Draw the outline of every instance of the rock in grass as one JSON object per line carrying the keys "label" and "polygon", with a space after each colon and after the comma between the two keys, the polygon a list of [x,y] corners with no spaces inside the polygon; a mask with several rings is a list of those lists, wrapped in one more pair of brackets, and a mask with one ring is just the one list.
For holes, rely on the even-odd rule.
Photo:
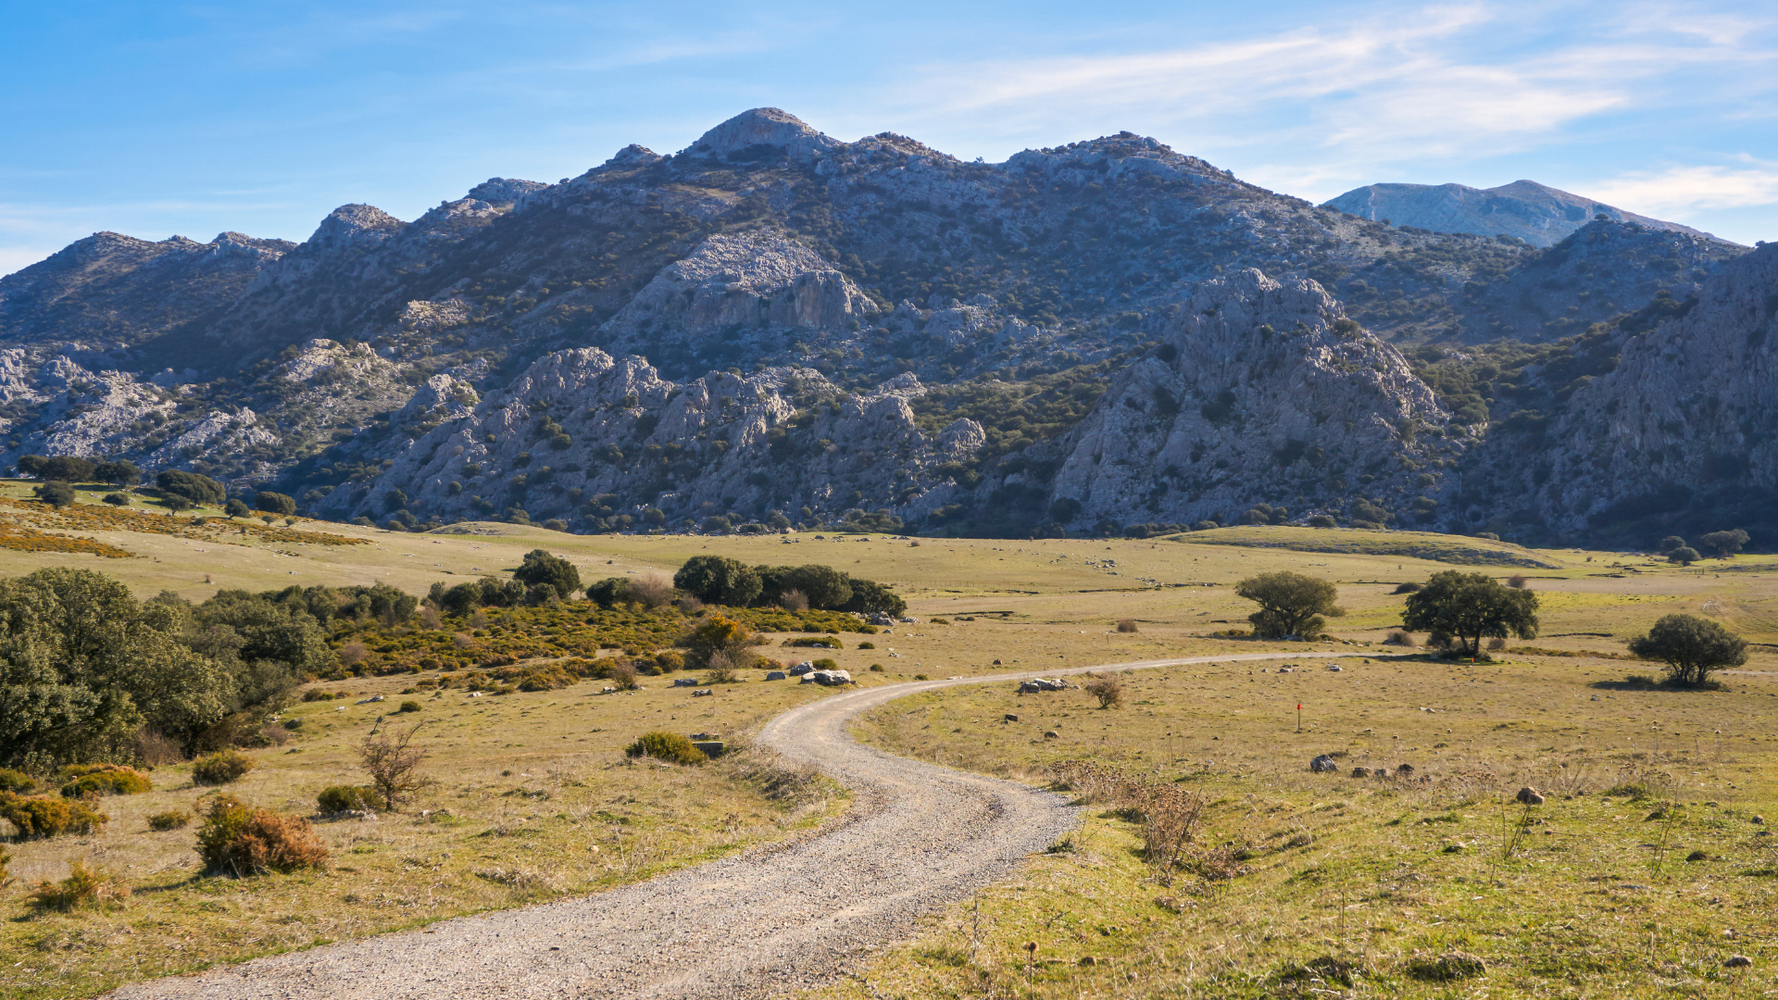
{"label": "rock in grass", "polygon": [[1019,715],[1008,713],[1004,715],[1004,722],[1019,722]]}
{"label": "rock in grass", "polygon": [[1729,968],[1745,968],[1750,967],[1753,963],[1749,957],[1741,955],[1736,955],[1731,957],[1724,963],[1724,967]]}
{"label": "rock in grass", "polygon": [[786,679],[787,675],[785,671],[777,670],[773,670],[766,674],[765,680],[769,681],[782,680]]}
{"label": "rock in grass", "polygon": [[1332,757],[1326,754],[1315,756],[1311,761],[1309,767],[1312,773],[1337,773],[1339,769],[1337,764]]}
{"label": "rock in grass", "polygon": [[1350,773],[1353,778],[1367,778],[1373,776],[1373,769],[1365,766],[1354,766]]}
{"label": "rock in grass", "polygon": [[1521,787],[1516,796],[1516,801],[1528,805],[1540,805],[1545,803],[1545,798],[1539,791],[1531,786]]}

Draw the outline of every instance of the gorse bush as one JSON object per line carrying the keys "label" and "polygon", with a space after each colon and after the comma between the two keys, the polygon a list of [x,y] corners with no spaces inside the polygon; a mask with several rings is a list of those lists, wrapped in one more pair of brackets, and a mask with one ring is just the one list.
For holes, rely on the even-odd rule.
{"label": "gorse bush", "polygon": [[149,828],[154,831],[163,832],[182,828],[189,824],[193,816],[188,813],[176,810],[170,810],[148,815],[147,820]]}
{"label": "gorse bush", "polygon": [[1095,676],[1082,686],[1086,692],[1098,700],[1100,708],[1105,709],[1121,706],[1123,694],[1121,680],[1110,676]]}
{"label": "gorse bush", "polygon": [[1135,619],[1128,618],[1117,620],[1116,629],[1119,633],[1135,633],[1139,631],[1138,625]]}
{"label": "gorse bush", "polygon": [[20,771],[8,769],[0,769],[0,793],[10,793],[27,794],[36,790],[37,785],[35,779]]}
{"label": "gorse bush", "polygon": [[86,800],[64,798],[57,796],[24,797],[8,793],[0,795],[0,817],[10,821],[18,831],[18,839],[39,839],[70,833],[87,834],[101,827],[108,821],[108,817],[97,810]]}
{"label": "gorse bush", "polygon": [[335,785],[323,789],[317,796],[318,812],[324,815],[333,815],[349,811],[367,811],[379,806],[379,794],[374,786]]}
{"label": "gorse bush", "polygon": [[624,751],[631,758],[645,756],[668,762],[691,765],[701,765],[710,759],[685,736],[661,731],[652,731],[644,734]]}
{"label": "gorse bush", "polygon": [[256,767],[257,763],[254,759],[232,748],[226,748],[195,760],[192,774],[195,785],[222,785],[234,782]]}
{"label": "gorse bush", "polygon": [[48,911],[69,912],[78,908],[104,905],[120,901],[130,895],[130,888],[101,869],[88,867],[82,859],[71,863],[69,876],[59,882],[42,881],[28,896],[34,910],[40,913]]}
{"label": "gorse bush", "polygon": [[209,805],[198,835],[198,850],[209,872],[240,877],[324,867],[329,850],[306,820],[298,817],[281,816],[269,810],[250,807],[231,795],[218,795]]}
{"label": "gorse bush", "polygon": [[66,798],[80,798],[90,795],[129,795],[151,791],[153,787],[147,775],[130,767],[112,764],[69,765],[61,769],[60,776],[65,782],[59,791]]}

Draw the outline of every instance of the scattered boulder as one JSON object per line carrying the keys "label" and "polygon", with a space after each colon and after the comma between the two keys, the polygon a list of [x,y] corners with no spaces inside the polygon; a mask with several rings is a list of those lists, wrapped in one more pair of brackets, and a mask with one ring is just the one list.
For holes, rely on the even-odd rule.
{"label": "scattered boulder", "polygon": [[1330,672],[1343,672],[1343,667],[1337,664],[1329,665],[1326,669]]}
{"label": "scattered boulder", "polygon": [[1043,734],[1045,739],[1054,739],[1059,738],[1059,732],[1054,730],[1048,730]]}
{"label": "scattered boulder", "polygon": [[1730,958],[1724,963],[1724,967],[1729,968],[1746,968],[1752,966],[1752,961],[1749,957],[1741,955],[1735,955]]}
{"label": "scattered boulder", "polygon": [[678,688],[683,687],[696,687],[698,683],[697,679],[693,678],[677,678],[672,681],[672,687]]}
{"label": "scattered boulder", "polygon": [[1088,955],[1081,957],[1078,961],[1078,965],[1082,967],[1092,967],[1097,965],[1098,961],[1095,956]]}
{"label": "scattered boulder", "polygon": [[801,675],[801,684],[814,683],[826,686],[840,686],[855,683],[846,670],[813,670]]}
{"label": "scattered boulder", "polygon": [[1415,768],[1410,764],[1399,764],[1394,769],[1397,776],[1402,777],[1412,776],[1415,772]]}
{"label": "scattered boulder", "polygon": [[693,746],[708,757],[713,759],[722,756],[726,750],[724,741],[704,740],[693,742]]}
{"label": "scattered boulder", "polygon": [[803,661],[791,666],[788,670],[789,676],[802,676],[816,669],[812,661]]}
{"label": "scattered boulder", "polygon": [[1332,757],[1326,754],[1321,754],[1312,759],[1309,766],[1312,773],[1337,773],[1339,769],[1337,764]]}
{"label": "scattered boulder", "polygon": [[1528,805],[1540,805],[1545,803],[1545,798],[1539,791],[1531,786],[1521,787],[1516,796],[1516,801]]}
{"label": "scattered boulder", "polygon": [[1696,850],[1687,855],[1686,861],[1691,862],[1697,862],[1709,860],[1709,855],[1704,850]]}
{"label": "scattered boulder", "polygon": [[1060,679],[1035,678],[1021,682],[1018,693],[1034,693],[1065,690],[1068,686],[1066,682]]}
{"label": "scattered boulder", "polygon": [[1019,722],[1019,715],[1009,713],[1004,715],[1004,722]]}
{"label": "scattered boulder", "polygon": [[714,696],[714,689],[701,689],[692,691],[692,697],[697,697]]}
{"label": "scattered boulder", "polygon": [[774,670],[767,673],[765,679],[769,681],[783,680],[787,678],[786,671]]}
{"label": "scattered boulder", "polygon": [[1351,769],[1350,776],[1356,778],[1365,778],[1372,777],[1374,773],[1372,768],[1364,766],[1356,766]]}
{"label": "scattered boulder", "polygon": [[382,702],[386,700],[386,696],[381,694],[363,699],[355,703],[359,705]]}

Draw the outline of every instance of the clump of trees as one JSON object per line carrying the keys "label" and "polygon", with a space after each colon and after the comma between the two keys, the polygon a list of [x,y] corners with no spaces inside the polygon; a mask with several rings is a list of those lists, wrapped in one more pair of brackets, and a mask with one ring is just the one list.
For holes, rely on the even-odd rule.
{"label": "clump of trees", "polygon": [[513,579],[529,588],[551,588],[559,599],[567,599],[572,593],[581,589],[581,583],[578,571],[568,560],[554,555],[541,548],[532,550],[524,556],[521,565],[514,573]]}
{"label": "clump of trees", "polygon": [[226,491],[222,484],[202,474],[180,470],[164,470],[156,476],[156,486],[166,498],[178,497],[188,501],[190,505],[223,505],[226,499]]}
{"label": "clump of trees", "polygon": [[1746,663],[1746,642],[1716,622],[1689,614],[1671,614],[1659,619],[1647,634],[1629,642],[1630,651],[1641,658],[1665,661],[1668,684],[1681,687],[1706,687],[1709,683],[1708,674],[1714,670]]}
{"label": "clump of trees", "polygon": [[1235,588],[1236,595],[1260,604],[1260,610],[1248,616],[1256,636],[1265,638],[1310,637],[1320,634],[1326,628],[1326,617],[1342,617],[1346,612],[1336,604],[1337,588],[1330,582],[1290,571],[1278,571],[1262,574],[1240,581]]}
{"label": "clump of trees", "polygon": [[703,602],[734,607],[783,605],[785,601],[804,602],[809,609],[864,613],[880,613],[897,616],[905,612],[906,602],[886,586],[871,580],[852,577],[826,565],[812,564],[798,566],[748,566],[732,558],[717,556],[695,556],[682,565],[673,580],[674,586]]}
{"label": "clump of trees", "polygon": [[1538,628],[1538,597],[1533,591],[1509,587],[1483,573],[1466,573],[1454,570],[1436,573],[1421,589],[1407,596],[1403,624],[1410,631],[1425,631],[1457,639],[1460,655],[1479,656],[1481,638],[1486,637],[1504,638],[1511,634],[1527,639],[1536,637]]}

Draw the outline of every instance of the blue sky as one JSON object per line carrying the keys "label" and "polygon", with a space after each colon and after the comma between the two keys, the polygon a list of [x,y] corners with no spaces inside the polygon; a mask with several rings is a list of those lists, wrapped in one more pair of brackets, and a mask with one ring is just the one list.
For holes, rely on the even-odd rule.
{"label": "blue sky", "polygon": [[1017,151],[1132,129],[1266,186],[1318,201],[1375,180],[1491,186],[1526,177],[1648,215],[1681,221],[1743,243],[1778,238],[1778,11],[1763,3],[1047,3],[713,3],[429,2],[35,3],[0,0],[0,137],[0,274],[20,268],[95,230],[207,240],[224,229],[301,241],[335,205],[365,201],[407,219],[493,175],[552,181],[584,171],[630,142],[675,152],[712,125],[750,106],[780,106],[839,139],[895,130],[963,158],[1001,160]]}

